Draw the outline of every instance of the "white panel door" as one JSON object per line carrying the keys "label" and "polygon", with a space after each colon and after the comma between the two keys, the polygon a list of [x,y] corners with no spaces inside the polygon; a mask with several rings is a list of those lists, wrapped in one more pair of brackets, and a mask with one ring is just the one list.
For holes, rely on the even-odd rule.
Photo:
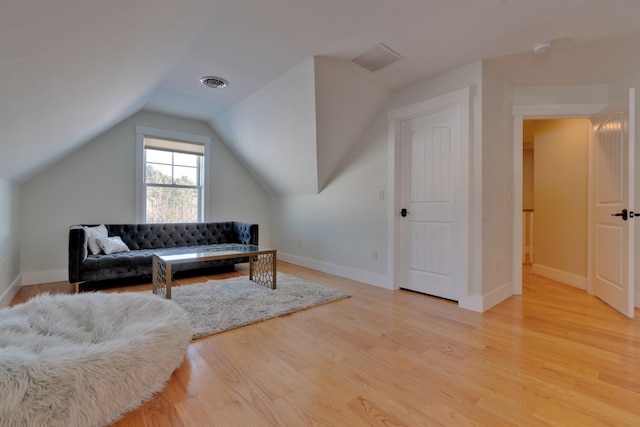
{"label": "white panel door", "polygon": [[458,229],[455,219],[456,200],[457,194],[460,145],[459,113],[456,107],[403,121],[401,125],[401,175],[400,206],[408,212],[401,220],[401,230],[403,243],[401,281],[400,287],[452,300],[458,300],[457,277],[462,268],[458,264],[461,251],[456,245]]}
{"label": "white panel door", "polygon": [[592,119],[594,130],[594,174],[595,188],[593,192],[595,198],[592,261],[593,291],[596,296],[631,319],[634,315],[634,308],[633,217],[629,217],[629,211],[633,211],[633,184],[634,174],[633,161],[633,126],[631,122],[634,106],[634,93],[631,89],[629,97],[610,105],[597,116]]}

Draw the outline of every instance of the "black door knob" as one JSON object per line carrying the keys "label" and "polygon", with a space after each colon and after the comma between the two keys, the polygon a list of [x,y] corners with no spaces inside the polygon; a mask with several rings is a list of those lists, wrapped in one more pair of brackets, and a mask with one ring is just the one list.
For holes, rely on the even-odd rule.
{"label": "black door knob", "polygon": [[610,215],[613,216],[617,216],[622,217],[622,218],[625,222],[628,218],[628,213],[627,209],[623,209],[622,212],[617,213],[613,214]]}
{"label": "black door knob", "polygon": [[400,214],[402,217],[406,217],[409,212],[408,212],[406,208],[402,208],[400,212]]}

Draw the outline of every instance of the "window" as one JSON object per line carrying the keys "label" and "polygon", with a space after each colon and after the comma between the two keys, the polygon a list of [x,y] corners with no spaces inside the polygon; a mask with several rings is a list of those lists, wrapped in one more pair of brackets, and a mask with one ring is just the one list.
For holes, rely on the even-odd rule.
{"label": "window", "polygon": [[196,222],[203,221],[205,217],[205,203],[207,167],[208,138],[146,128],[137,127],[138,139],[138,203],[137,214],[139,221],[147,223],[174,222]]}

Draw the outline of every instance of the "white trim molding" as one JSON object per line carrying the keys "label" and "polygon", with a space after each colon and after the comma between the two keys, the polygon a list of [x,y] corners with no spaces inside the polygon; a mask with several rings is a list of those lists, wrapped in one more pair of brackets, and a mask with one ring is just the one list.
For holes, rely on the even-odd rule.
{"label": "white trim molding", "polygon": [[18,276],[5,292],[0,296],[0,308],[8,307],[11,302],[15,296],[18,292],[21,286],[21,276]]}
{"label": "white trim molding", "polygon": [[[530,119],[588,118],[593,116],[605,108],[607,104],[552,104],[530,105],[512,105],[513,125],[513,180],[514,184],[513,201],[513,251],[514,255],[512,268],[513,280],[513,293],[517,295],[522,294],[522,203],[523,191],[522,187],[523,173],[523,120]],[[588,288],[588,282],[584,289]]]}
{"label": "white trim molding", "polygon": [[588,278],[549,267],[538,264],[532,264],[532,272],[535,274],[561,282],[578,288],[580,289],[587,290],[588,282]]}
{"label": "white trim molding", "polygon": [[24,286],[38,284],[59,282],[63,282],[68,281],[68,269],[60,269],[58,270],[52,270],[36,272],[32,272],[22,273],[21,285]]}
{"label": "white trim molding", "polygon": [[512,106],[512,115],[517,116],[523,116],[527,118],[535,118],[539,119],[548,118],[580,118],[594,115],[606,107],[606,104],[552,104],[548,105],[516,105]]}
{"label": "white trim molding", "polygon": [[461,308],[477,312],[484,312],[513,296],[513,283],[509,282],[483,296],[477,295],[468,295],[461,298],[458,305]]}
{"label": "white trim molding", "polygon": [[[401,239],[399,215],[400,191],[400,147],[401,141],[400,130],[402,122],[424,115],[453,108],[457,108],[459,112],[460,136],[459,172],[460,188],[460,199],[458,209],[457,224],[459,228],[459,239],[460,259],[459,264],[463,267],[459,274],[459,281],[456,292],[459,305],[473,296],[469,295],[469,277],[471,254],[471,247],[469,243],[470,217],[469,211],[470,197],[470,135],[469,118],[471,90],[470,86],[392,110],[387,114],[389,124],[388,141],[388,189],[389,193],[388,202],[388,252],[390,256],[388,260],[387,270],[388,274],[386,289],[398,289],[401,275],[399,264],[401,249]],[[476,304],[470,304],[469,307],[476,307]]]}
{"label": "white trim molding", "polygon": [[148,136],[173,140],[198,143],[204,145],[204,191],[202,195],[202,221],[208,221],[210,216],[209,201],[211,169],[211,138],[199,135],[141,126],[136,126],[136,181],[135,186],[136,192],[135,213],[137,222],[141,223],[145,222],[144,214],[143,191],[144,169],[144,137]]}
{"label": "white trim molding", "polygon": [[378,274],[343,266],[314,260],[302,257],[281,252],[277,253],[278,260],[292,264],[297,265],[341,277],[357,281],[387,289],[391,289],[387,286],[388,281],[385,275]]}

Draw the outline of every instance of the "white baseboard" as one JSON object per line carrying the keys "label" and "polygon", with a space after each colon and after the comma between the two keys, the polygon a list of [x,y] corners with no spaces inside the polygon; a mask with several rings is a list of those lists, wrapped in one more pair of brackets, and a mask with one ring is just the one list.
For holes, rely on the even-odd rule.
{"label": "white baseboard", "polygon": [[59,270],[53,270],[37,272],[22,273],[22,286],[29,285],[68,281],[68,269],[61,269]]}
{"label": "white baseboard", "polygon": [[588,289],[587,282],[588,284],[587,277],[580,276],[570,273],[537,264],[533,264],[532,268],[532,272],[539,275],[576,287],[584,290]]}
{"label": "white baseboard", "polygon": [[277,252],[277,256],[279,260],[323,272],[373,285],[387,289],[389,289],[386,275],[377,274],[342,266],[310,259],[281,252]]}
{"label": "white baseboard", "polygon": [[18,276],[5,292],[0,296],[0,308],[8,307],[10,303],[18,292],[21,286],[21,278],[22,277]]}
{"label": "white baseboard", "polygon": [[489,310],[491,308],[512,296],[514,286],[512,282],[507,282],[509,283],[504,284],[498,288],[492,291],[483,297],[483,311]]}
{"label": "white baseboard", "polygon": [[471,295],[460,298],[458,305],[461,308],[481,313],[490,309],[501,302],[507,299],[513,295],[513,283],[509,282],[492,291],[486,295],[482,296],[475,296]]}
{"label": "white baseboard", "polygon": [[461,297],[458,302],[458,307],[472,311],[482,313],[483,311],[483,298],[478,295],[466,295],[468,296]]}

